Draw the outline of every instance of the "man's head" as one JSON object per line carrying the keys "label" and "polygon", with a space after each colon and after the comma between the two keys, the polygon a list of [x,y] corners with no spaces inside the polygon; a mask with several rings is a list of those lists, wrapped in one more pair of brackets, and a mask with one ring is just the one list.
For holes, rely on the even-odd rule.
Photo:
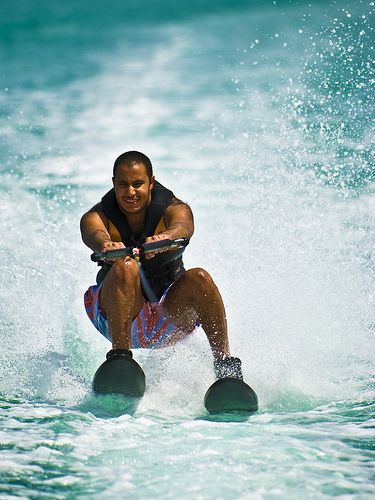
{"label": "man's head", "polygon": [[113,169],[113,177],[115,177],[117,169],[121,165],[125,165],[132,166],[136,164],[142,164],[145,166],[147,174],[151,181],[153,174],[153,169],[152,164],[150,160],[147,156],[140,152],[136,151],[129,151],[120,155],[115,161]]}
{"label": "man's head", "polygon": [[116,159],[113,170],[113,183],[116,199],[121,210],[128,216],[134,216],[144,213],[151,199],[151,193],[153,186],[154,180],[151,162],[148,157],[141,153],[136,151],[129,151],[121,155]]}

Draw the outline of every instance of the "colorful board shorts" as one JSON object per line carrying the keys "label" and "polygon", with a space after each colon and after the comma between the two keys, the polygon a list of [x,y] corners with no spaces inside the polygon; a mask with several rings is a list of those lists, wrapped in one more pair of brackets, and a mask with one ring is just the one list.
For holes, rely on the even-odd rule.
{"label": "colorful board shorts", "polygon": [[[162,313],[162,308],[152,308],[150,302],[145,302],[142,309],[131,325],[131,348],[158,348],[173,344],[180,338],[173,322],[167,316]],[[110,341],[112,340],[107,319],[103,315],[100,309],[99,296],[101,285],[92,285],[86,292],[84,296],[84,302],[86,311],[92,323],[99,332]],[[169,289],[169,287],[164,293],[158,304],[162,304]]]}

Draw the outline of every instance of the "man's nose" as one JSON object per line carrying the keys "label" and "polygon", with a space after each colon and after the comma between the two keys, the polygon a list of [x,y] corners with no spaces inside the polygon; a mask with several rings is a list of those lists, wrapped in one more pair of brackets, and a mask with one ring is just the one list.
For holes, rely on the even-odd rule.
{"label": "man's nose", "polygon": [[131,186],[128,186],[127,190],[127,194],[131,196],[133,196],[136,192],[135,188],[134,187],[130,185]]}

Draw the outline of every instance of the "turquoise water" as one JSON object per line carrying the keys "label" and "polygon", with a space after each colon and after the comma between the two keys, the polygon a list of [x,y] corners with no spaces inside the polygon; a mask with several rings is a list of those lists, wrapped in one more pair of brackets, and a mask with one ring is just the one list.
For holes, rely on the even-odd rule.
{"label": "turquoise water", "polygon": [[[0,157],[1,255],[0,444],[0,498],[254,498],[374,498],[374,280],[375,276],[374,233],[374,2],[362,1],[299,2],[295,1],[191,1],[187,4],[170,1],[47,2],[3,1],[0,7]],[[203,395],[213,380],[211,355],[202,331],[171,349],[153,353],[140,351],[135,354],[146,374],[149,389],[133,415],[123,414],[122,399],[94,398],[89,385],[109,346],[91,326],[83,311],[82,294],[97,272],[79,235],[79,216],[109,188],[113,159],[127,149],[140,149],[152,158],[158,178],[194,208],[197,231],[186,253],[185,265],[206,267],[217,281],[227,306],[232,352],[242,358],[245,378],[258,393],[260,411],[246,420],[210,418],[203,408]]]}

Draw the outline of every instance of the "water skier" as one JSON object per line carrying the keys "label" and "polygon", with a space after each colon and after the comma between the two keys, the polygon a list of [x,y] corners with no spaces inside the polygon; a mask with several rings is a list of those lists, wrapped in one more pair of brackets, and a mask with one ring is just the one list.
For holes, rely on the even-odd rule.
{"label": "water skier", "polygon": [[[85,308],[90,319],[97,330],[112,342],[112,348],[107,354],[107,359],[120,356],[132,356],[132,348],[158,348],[170,345],[184,338],[201,325],[206,335],[213,354],[215,375],[219,379],[227,377],[243,380],[240,358],[230,356],[225,308],[219,291],[208,272],[200,268],[185,270],[182,261],[182,250],[168,251],[163,249],[141,257],[141,270],[135,259],[129,256],[104,264],[97,278],[97,284],[90,287],[85,294]],[[155,180],[151,162],[148,157],[138,151],[129,151],[119,156],[114,163],[113,174],[113,188],[81,218],[81,232],[84,243],[96,253],[162,240],[192,237],[194,230],[193,214],[189,206],[175,197],[173,193]]]}

